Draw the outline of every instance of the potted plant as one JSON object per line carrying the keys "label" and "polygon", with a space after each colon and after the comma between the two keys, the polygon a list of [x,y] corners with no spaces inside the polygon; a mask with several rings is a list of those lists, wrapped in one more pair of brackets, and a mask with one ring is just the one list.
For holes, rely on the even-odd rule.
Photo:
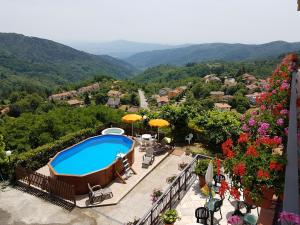
{"label": "potted plant", "polygon": [[224,164],[225,172],[232,178],[233,188],[234,191],[230,191],[230,195],[240,195],[239,191],[242,187],[245,200],[251,205],[256,205],[265,208],[269,208],[274,194],[281,196],[283,191],[284,175],[284,169],[286,162],[285,154],[277,154],[276,149],[285,149],[287,145],[288,126],[290,81],[291,76],[290,65],[293,62],[289,62],[287,56],[274,72],[269,81],[264,87],[265,91],[256,99],[257,109],[247,113],[241,116],[242,126],[242,132],[237,139],[228,139],[222,145],[222,150],[225,157]]}
{"label": "potted plant", "polygon": [[161,213],[160,218],[165,224],[166,225],[173,225],[176,221],[181,219],[178,214],[178,212],[174,209],[168,209],[170,210],[166,210],[162,215]]}
{"label": "potted plant", "polygon": [[199,182],[200,190],[205,184],[205,177],[206,171],[208,167],[210,160],[208,159],[199,159],[198,161],[197,159],[196,165],[194,170],[195,174],[199,177]]}
{"label": "potted plant", "polygon": [[163,193],[161,189],[154,189],[151,195],[152,203],[155,203],[158,199]]}

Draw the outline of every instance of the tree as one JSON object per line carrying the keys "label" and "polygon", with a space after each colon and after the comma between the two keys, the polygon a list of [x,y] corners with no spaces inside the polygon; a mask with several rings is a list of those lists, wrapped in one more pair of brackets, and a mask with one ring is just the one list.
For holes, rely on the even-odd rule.
{"label": "tree", "polygon": [[237,108],[235,109],[240,113],[245,113],[247,109],[251,108],[250,107],[250,103],[248,99],[248,98],[245,97],[239,94],[235,95],[234,95],[232,100],[230,100],[230,104],[233,108]]}
{"label": "tree", "polygon": [[195,131],[201,134],[210,144],[214,145],[219,144],[231,137],[236,137],[240,132],[240,127],[241,123],[237,114],[231,111],[221,111],[212,110],[208,111],[204,111],[199,115],[189,121],[189,127]]}
{"label": "tree", "polygon": [[3,136],[1,134],[0,137],[0,159],[4,159],[5,155],[5,150],[4,152],[5,148],[5,144],[3,140]]}
{"label": "tree", "polygon": [[91,103],[91,101],[88,93],[85,93],[84,97],[84,101],[85,105],[90,105]]}
{"label": "tree", "polygon": [[108,98],[107,94],[103,92],[100,92],[96,94],[95,97],[95,101],[97,105],[104,104],[106,104],[108,99]]}

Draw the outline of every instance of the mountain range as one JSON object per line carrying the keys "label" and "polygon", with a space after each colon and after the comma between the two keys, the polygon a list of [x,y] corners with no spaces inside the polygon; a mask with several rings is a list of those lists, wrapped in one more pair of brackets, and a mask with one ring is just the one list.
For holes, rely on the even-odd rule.
{"label": "mountain range", "polygon": [[269,42],[271,43],[253,45],[255,44],[232,44],[222,43],[200,44],[171,49],[150,51],[138,53],[123,60],[140,69],[143,69],[163,64],[176,65],[183,65],[189,63],[196,63],[215,60],[234,61],[259,60],[277,56],[283,54],[300,50],[300,42],[291,43],[282,41]]}
{"label": "mountain range", "polygon": [[80,51],[59,43],[49,40],[34,37],[30,37],[19,34],[9,33],[0,33],[0,66],[4,68],[8,69],[17,74],[24,74],[34,76],[44,76],[51,75],[67,82],[88,79],[96,74],[109,75],[119,78],[124,78],[131,75],[136,71],[134,67],[125,62],[106,55],[94,55]]}
{"label": "mountain range", "polygon": [[160,50],[170,49],[184,47],[188,46],[188,44],[182,45],[172,45],[162,44],[148,43],[136,42],[124,40],[116,40],[118,41],[104,42],[77,42],[69,43],[69,45],[77,49],[93,54],[99,55],[103,55],[103,54],[122,59],[126,58],[138,53],[147,51]]}

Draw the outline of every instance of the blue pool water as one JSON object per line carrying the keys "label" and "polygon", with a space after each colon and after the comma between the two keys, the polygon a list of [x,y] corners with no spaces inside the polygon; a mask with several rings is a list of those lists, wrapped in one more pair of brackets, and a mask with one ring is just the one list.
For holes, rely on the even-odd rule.
{"label": "blue pool water", "polygon": [[122,153],[126,154],[131,148],[133,141],[125,136],[113,135],[104,135],[100,136],[97,136],[86,140],[60,153],[55,157],[51,163],[52,168],[59,174],[82,175],[96,171],[100,170],[110,165],[115,160],[118,153]]}

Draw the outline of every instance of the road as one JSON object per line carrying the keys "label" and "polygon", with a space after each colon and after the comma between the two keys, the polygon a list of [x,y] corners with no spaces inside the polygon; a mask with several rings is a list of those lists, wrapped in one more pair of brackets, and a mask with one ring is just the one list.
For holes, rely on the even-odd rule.
{"label": "road", "polygon": [[147,109],[147,110],[149,109],[148,105],[147,100],[146,98],[143,90],[139,89],[138,91],[140,102],[140,108]]}

